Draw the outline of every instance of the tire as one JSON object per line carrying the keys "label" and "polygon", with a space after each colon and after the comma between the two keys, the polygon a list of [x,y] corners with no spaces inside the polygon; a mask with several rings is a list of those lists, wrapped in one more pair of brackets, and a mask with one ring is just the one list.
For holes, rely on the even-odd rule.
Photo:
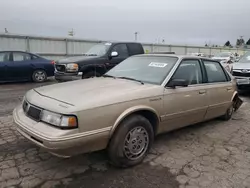
{"label": "tire", "polygon": [[[124,168],[134,166],[142,162],[145,157],[150,149],[154,139],[154,132],[151,123],[144,117],[140,115],[132,115],[124,120],[119,126],[112,137],[108,147],[108,153],[111,163],[115,166]],[[136,131],[140,131],[141,134],[132,135]],[[125,141],[129,140],[131,144]]]}
{"label": "tire", "polygon": [[90,71],[82,74],[82,79],[85,79],[93,77],[100,77],[101,76],[100,73],[94,71]]}
{"label": "tire", "polygon": [[233,103],[232,103],[226,112],[225,115],[224,115],[220,118],[225,121],[227,121],[231,119],[234,111],[234,107]]}
{"label": "tire", "polygon": [[32,75],[32,80],[35,82],[39,83],[43,82],[47,80],[47,75],[45,71],[43,70],[35,70]]}

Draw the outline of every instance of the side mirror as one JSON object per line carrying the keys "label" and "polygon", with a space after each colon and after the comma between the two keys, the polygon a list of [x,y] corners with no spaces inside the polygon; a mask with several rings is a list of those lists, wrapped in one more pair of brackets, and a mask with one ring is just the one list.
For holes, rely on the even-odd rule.
{"label": "side mirror", "polygon": [[175,88],[176,86],[187,87],[188,85],[188,81],[183,79],[174,79],[170,81],[167,85],[167,87]]}
{"label": "side mirror", "polygon": [[115,51],[111,52],[110,58],[111,57],[117,57],[118,56],[118,52]]}

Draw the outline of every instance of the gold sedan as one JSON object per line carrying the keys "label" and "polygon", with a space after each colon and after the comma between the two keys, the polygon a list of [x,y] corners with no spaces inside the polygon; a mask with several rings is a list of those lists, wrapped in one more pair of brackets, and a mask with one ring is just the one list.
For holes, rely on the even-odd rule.
{"label": "gold sedan", "polygon": [[22,105],[17,107],[13,114],[17,130],[29,140],[53,154],[62,157],[68,157],[82,153],[90,152],[107,148],[110,158],[114,165],[122,167],[132,166],[141,162],[147,154],[153,142],[154,138],[158,134],[219,117],[225,120],[229,120],[235,110],[239,108],[242,103],[238,95],[234,78],[216,61],[200,57],[153,54],[149,55],[139,55],[128,58],[101,77],[63,83],[32,89],[26,93]]}

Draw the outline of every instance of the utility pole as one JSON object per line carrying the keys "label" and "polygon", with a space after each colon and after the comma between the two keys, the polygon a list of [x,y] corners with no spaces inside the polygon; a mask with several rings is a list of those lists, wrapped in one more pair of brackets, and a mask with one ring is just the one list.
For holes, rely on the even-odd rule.
{"label": "utility pole", "polygon": [[75,31],[74,33],[73,27],[72,30],[68,32],[68,35],[73,37],[75,35]]}
{"label": "utility pole", "polygon": [[139,33],[137,32],[133,33],[135,34],[135,40],[137,43],[137,37]]}

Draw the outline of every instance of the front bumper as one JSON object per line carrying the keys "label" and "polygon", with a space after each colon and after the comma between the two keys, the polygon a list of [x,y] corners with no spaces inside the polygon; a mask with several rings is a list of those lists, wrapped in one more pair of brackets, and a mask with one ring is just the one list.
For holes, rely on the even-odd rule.
{"label": "front bumper", "polygon": [[72,73],[68,73],[55,71],[54,75],[56,80],[59,81],[69,81],[78,80],[82,78],[82,73],[80,72]]}
{"label": "front bumper", "polygon": [[61,157],[68,157],[82,153],[86,153],[103,149],[105,149],[108,143],[109,139],[109,134],[110,130],[106,129],[101,131],[94,131],[79,133],[79,129],[65,130],[59,129],[42,122],[37,122],[31,119],[25,115],[21,106],[18,106],[13,112],[13,116],[17,131],[32,142],[38,146],[43,148],[54,155]]}
{"label": "front bumper", "polygon": [[238,89],[243,90],[249,90],[250,88],[250,77],[243,77],[235,76],[236,81]]}

